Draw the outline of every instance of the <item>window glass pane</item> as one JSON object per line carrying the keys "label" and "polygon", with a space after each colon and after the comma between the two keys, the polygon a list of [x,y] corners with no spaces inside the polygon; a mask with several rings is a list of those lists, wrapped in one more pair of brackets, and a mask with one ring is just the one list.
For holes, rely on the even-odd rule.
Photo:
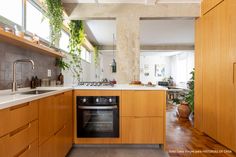
{"label": "window glass pane", "polygon": [[26,30],[32,33],[34,33],[40,37],[48,41],[50,41],[50,37],[49,39],[50,33],[50,28],[48,19],[43,19],[44,16],[43,15],[38,9],[28,2],[26,4],[26,13],[27,11],[26,20]]}
{"label": "window glass pane", "polygon": [[68,49],[69,41],[69,35],[64,31],[62,31],[62,35],[60,40],[59,47],[63,50],[67,52],[69,52],[69,47]]}
{"label": "window glass pane", "polygon": [[22,25],[22,0],[1,0],[0,9],[0,15],[19,25]]}
{"label": "window glass pane", "polygon": [[81,49],[81,57],[84,61],[86,58],[86,50],[83,46]]}
{"label": "window glass pane", "polygon": [[91,63],[91,53],[87,51],[86,52],[86,61],[90,63]]}

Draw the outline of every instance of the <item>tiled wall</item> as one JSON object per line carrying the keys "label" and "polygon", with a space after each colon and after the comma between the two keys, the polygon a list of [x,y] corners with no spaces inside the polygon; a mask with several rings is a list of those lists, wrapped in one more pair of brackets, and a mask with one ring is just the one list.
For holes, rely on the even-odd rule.
{"label": "tiled wall", "polygon": [[36,52],[34,52],[6,43],[4,43],[0,42],[0,90],[5,89],[10,89],[13,77],[13,62],[18,59],[32,59],[35,63],[35,68],[33,71],[30,63],[21,63],[17,64],[16,68],[17,72],[16,74],[17,82],[18,84],[22,83],[23,87],[29,87],[31,78],[36,75],[41,79],[43,78],[47,78],[47,70],[51,68],[52,74],[51,80],[52,79],[56,79],[60,72],[59,68],[55,66],[55,58],[47,55]]}

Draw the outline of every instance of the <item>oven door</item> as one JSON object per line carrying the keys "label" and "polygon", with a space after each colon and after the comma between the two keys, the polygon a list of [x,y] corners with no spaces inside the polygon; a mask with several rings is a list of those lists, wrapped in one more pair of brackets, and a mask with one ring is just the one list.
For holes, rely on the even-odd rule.
{"label": "oven door", "polygon": [[77,106],[77,136],[78,138],[95,137],[119,137],[119,111],[116,105],[112,106]]}

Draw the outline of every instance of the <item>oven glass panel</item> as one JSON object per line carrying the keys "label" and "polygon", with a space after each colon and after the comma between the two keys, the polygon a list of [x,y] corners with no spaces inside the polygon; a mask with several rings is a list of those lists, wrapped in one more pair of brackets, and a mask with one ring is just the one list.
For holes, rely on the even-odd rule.
{"label": "oven glass panel", "polygon": [[112,133],[114,130],[113,125],[114,127],[113,120],[113,116],[114,118],[113,111],[103,111],[97,110],[93,111],[85,110],[87,111],[83,111],[83,129],[84,131],[93,132]]}

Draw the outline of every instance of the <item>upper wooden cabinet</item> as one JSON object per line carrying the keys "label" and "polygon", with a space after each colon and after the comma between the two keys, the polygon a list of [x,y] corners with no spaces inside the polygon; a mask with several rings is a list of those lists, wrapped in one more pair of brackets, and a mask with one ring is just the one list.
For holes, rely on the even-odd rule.
{"label": "upper wooden cabinet", "polygon": [[165,95],[163,91],[138,91],[134,90],[136,91],[122,91],[122,110],[121,115],[124,116],[138,116],[142,117],[149,116],[163,116],[163,112],[165,103],[164,101],[165,99]]}
{"label": "upper wooden cabinet", "polygon": [[217,5],[223,1],[225,0],[203,0],[202,3],[202,7],[201,5],[202,9],[202,15],[206,14],[206,13]]}

